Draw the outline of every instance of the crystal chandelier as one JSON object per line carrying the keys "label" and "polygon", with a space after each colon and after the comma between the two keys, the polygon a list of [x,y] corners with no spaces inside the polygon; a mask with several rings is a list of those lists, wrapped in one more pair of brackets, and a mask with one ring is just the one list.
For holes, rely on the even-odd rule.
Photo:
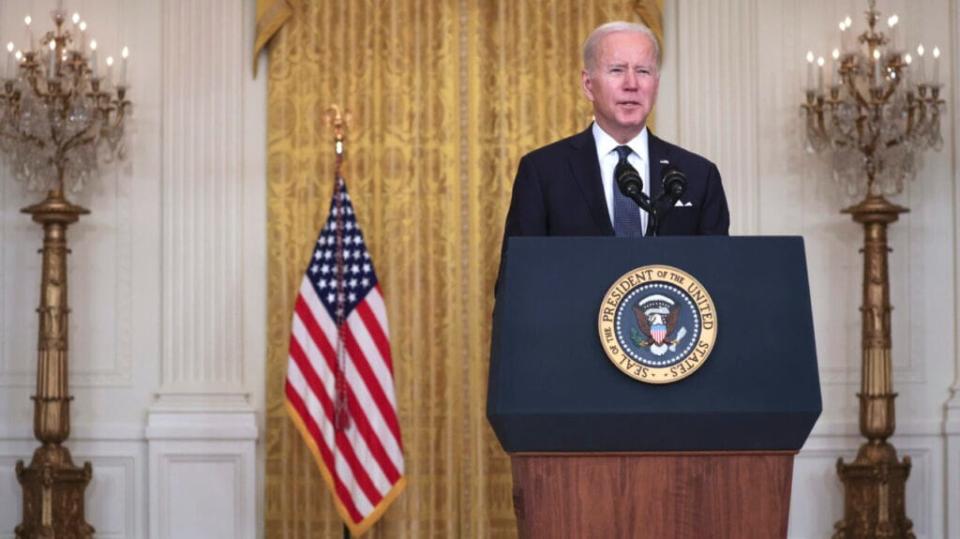
{"label": "crystal chandelier", "polygon": [[877,30],[880,14],[871,0],[866,15],[868,27],[860,36],[853,36],[850,17],[840,23],[841,47],[833,50],[829,79],[824,78],[824,57],[815,58],[812,51],[807,53],[806,100],[802,105],[806,118],[807,151],[826,155],[831,161],[834,178],[843,185],[851,197],[900,194],[905,180],[914,178],[920,155],[926,149],[940,150],[943,144],[940,128],[940,116],[945,104],[940,97],[939,48],[932,49],[932,76],[926,72],[923,44],[918,45],[916,59],[903,50],[896,14],[887,19],[887,33]]}
{"label": "crystal chandelier", "polygon": [[126,100],[127,86],[126,78],[128,49],[123,47],[119,80],[113,82],[113,57],[106,58],[106,71],[102,74],[97,58],[97,42],[86,40],[86,26],[77,13],[73,15],[71,29],[66,28],[66,12],[60,7],[50,12],[56,29],[42,35],[38,42],[34,37],[31,16],[24,18],[28,44],[25,50],[16,50],[13,42],[8,43],[5,69],[0,87],[0,150],[13,176],[26,183],[30,190],[78,191],[86,181],[97,174],[99,166],[124,157],[124,121],[131,113],[131,103]]}

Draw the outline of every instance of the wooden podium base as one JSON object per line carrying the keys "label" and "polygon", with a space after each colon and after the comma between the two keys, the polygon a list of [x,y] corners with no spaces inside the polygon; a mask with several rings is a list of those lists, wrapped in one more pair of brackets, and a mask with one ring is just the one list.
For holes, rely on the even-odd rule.
{"label": "wooden podium base", "polygon": [[514,500],[520,538],[732,538],[785,538],[787,533],[794,452],[660,453],[596,453],[590,454],[512,453]]}

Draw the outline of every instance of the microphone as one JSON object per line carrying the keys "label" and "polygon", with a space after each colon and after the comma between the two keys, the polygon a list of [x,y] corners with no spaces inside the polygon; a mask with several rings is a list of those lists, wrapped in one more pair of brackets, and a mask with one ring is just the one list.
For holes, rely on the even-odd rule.
{"label": "microphone", "polygon": [[614,173],[614,177],[620,192],[637,203],[639,207],[649,212],[653,211],[649,199],[643,192],[643,183],[639,174],[635,168],[625,161],[617,164]]}
{"label": "microphone", "polygon": [[669,165],[662,170],[661,177],[664,194],[674,203],[682,197],[686,190],[687,186],[687,179],[684,173],[673,165]]}

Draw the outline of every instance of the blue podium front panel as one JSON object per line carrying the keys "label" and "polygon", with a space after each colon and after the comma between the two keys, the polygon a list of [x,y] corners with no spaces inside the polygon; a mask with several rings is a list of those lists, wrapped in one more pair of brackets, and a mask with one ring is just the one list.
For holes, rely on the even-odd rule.
{"label": "blue podium front panel", "polygon": [[[510,238],[495,308],[488,395],[488,417],[506,451],[652,451],[799,450],[822,410],[803,239],[794,237],[532,238]],[[716,307],[717,333],[712,353],[701,368],[688,377],[671,384],[655,385],[639,382],[622,373],[604,354],[598,334],[598,313],[605,294],[618,277],[635,268],[650,265],[670,265],[693,275],[710,293]]]}

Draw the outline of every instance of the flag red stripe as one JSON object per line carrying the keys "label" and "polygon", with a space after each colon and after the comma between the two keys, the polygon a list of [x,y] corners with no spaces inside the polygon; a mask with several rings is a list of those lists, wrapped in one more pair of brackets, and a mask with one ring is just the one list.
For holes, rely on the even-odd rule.
{"label": "flag red stripe", "polygon": [[[288,381],[286,384],[285,391],[287,398],[297,411],[305,425],[309,422],[313,423],[312,417],[307,409],[305,404],[294,386]],[[315,433],[313,429],[309,429],[312,437],[321,454],[321,457],[328,470],[333,469],[333,461],[329,448],[323,440],[318,429]]]}
{"label": "flag red stripe", "polygon": [[372,372],[364,354],[358,345],[349,327],[345,325],[343,333],[344,337],[344,344],[350,356],[354,359],[353,363],[378,407],[387,425],[397,441],[398,446],[402,449],[399,426],[393,404],[389,402],[378,381]]}
{"label": "flag red stripe", "polygon": [[[400,475],[387,453],[378,436],[372,428],[364,410],[359,405],[359,400],[350,384],[347,384],[348,396],[348,407],[361,435],[364,439],[370,452],[391,484],[395,483],[399,479]],[[336,369],[333,349],[303,298],[298,298],[297,307],[297,315],[320,350],[332,372]],[[322,386],[313,391],[323,391]],[[328,419],[332,413],[328,411]],[[397,439],[398,447],[400,447],[399,439]],[[354,361],[355,367],[358,362]]]}
{"label": "flag red stripe", "polygon": [[354,421],[360,434],[366,442],[369,450],[389,482],[393,484],[399,480],[400,474],[387,454],[382,444],[378,435],[373,431],[365,412],[360,406],[359,401],[356,397],[352,389],[348,389],[349,393],[348,398],[348,407],[350,411],[351,417]]}
{"label": "flag red stripe", "polygon": [[331,344],[315,319],[311,310],[305,299],[301,296],[298,296],[295,308],[295,312],[312,338],[322,355],[326,361],[331,372],[336,373],[338,368],[336,364],[336,353]]}
{"label": "flag red stripe", "polygon": [[384,333],[380,324],[372,310],[367,302],[363,301],[357,305],[356,310],[363,322],[366,328],[391,374],[393,377],[393,369],[391,353],[388,339]]}
{"label": "flag red stripe", "polygon": [[[335,491],[338,499],[348,512],[351,518],[354,522],[358,522],[362,521],[364,517],[357,509],[340,477],[335,468],[329,464],[332,459],[328,460],[329,453],[326,453],[324,460],[327,464],[329,475],[333,478]],[[287,398],[298,414],[314,440],[321,440],[317,445],[323,455],[325,451],[325,446],[322,442],[322,437],[317,426],[308,412],[304,403],[294,389],[288,384]]]}
{"label": "flag red stripe", "polygon": [[353,449],[352,445],[345,435],[344,431],[341,430],[336,433],[337,444],[341,454],[347,462],[353,473],[356,482],[372,506],[376,506],[381,501],[383,497],[373,484],[366,469],[362,466]]}
{"label": "flag red stripe", "polygon": [[[319,401],[323,410],[325,421],[332,422],[333,412],[333,404],[330,396],[325,389],[323,383],[300,344],[298,340],[292,337],[289,354],[291,359],[297,364],[299,370],[307,385],[309,390]],[[323,439],[318,441],[325,443]]]}

